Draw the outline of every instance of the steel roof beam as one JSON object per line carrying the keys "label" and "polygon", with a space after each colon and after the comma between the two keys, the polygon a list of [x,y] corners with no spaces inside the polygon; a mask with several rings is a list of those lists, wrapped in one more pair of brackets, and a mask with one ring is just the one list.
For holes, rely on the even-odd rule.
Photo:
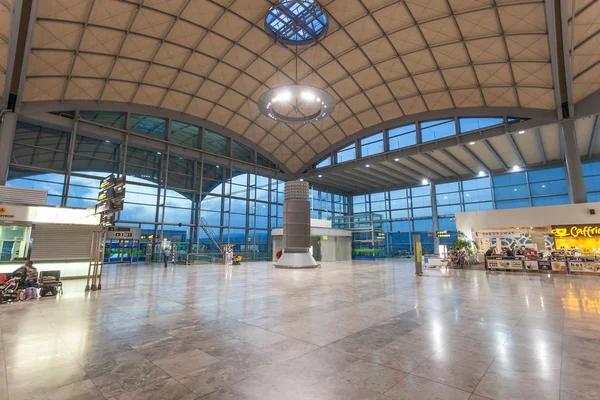
{"label": "steel roof beam", "polygon": [[508,170],[508,167],[500,156],[495,150],[491,144],[486,140],[483,140],[483,142],[486,147],[494,156],[500,164],[505,170]]}
{"label": "steel roof beam", "polygon": [[511,134],[508,134],[507,137],[516,154],[520,161],[520,165],[525,166],[526,164],[525,160],[522,155],[522,154],[519,149],[518,146],[515,141]]}
{"label": "steel roof beam", "polygon": [[592,135],[589,146],[588,153],[588,158],[591,158],[593,154],[597,139],[599,131],[600,131],[600,115],[596,115]]}
{"label": "steel roof beam", "polygon": [[547,161],[544,148],[543,149],[543,144],[542,142],[540,133],[539,128],[534,128],[534,134],[535,132],[536,139],[540,153],[543,164],[545,164],[548,162]]}
{"label": "steel roof beam", "polygon": [[339,179],[340,180],[345,180],[353,184],[362,188],[368,188],[377,189],[378,185],[373,184],[369,182],[365,182],[364,180],[359,180],[351,177],[347,175],[343,174],[343,172],[340,173],[336,172],[337,173],[332,173],[328,175]]}
{"label": "steel roof beam", "polygon": [[343,181],[339,180],[331,180],[331,178],[311,178],[308,182],[334,188],[348,192],[354,193],[355,192],[359,192],[363,190],[362,188],[354,185],[348,184]]}
{"label": "steel roof beam", "polygon": [[427,153],[426,152],[423,156],[443,169],[455,176],[459,176],[460,174],[446,165],[435,158],[431,155]]}
{"label": "steel roof beam", "polygon": [[411,157],[407,157],[408,161],[409,160],[421,168],[434,176],[436,176],[442,178],[446,178],[445,176],[429,167]]}
{"label": "steel roof beam", "polygon": [[367,169],[365,166],[364,170],[355,170],[357,169],[343,171],[347,174],[356,177],[356,178],[368,180],[369,179],[373,179],[376,181],[381,181],[389,185],[401,185],[405,182],[398,181],[384,176],[371,171],[366,171]]}
{"label": "steel roof beam", "polygon": [[475,172],[449,152],[447,149],[441,149],[440,151],[454,162],[460,166],[471,174],[475,174]]}
{"label": "steel roof beam", "polygon": [[[404,164],[388,162],[388,163],[384,165],[388,166],[391,169],[401,174],[403,174],[408,177],[416,183],[420,182],[423,174],[417,172],[405,166]],[[412,174],[415,176],[412,176],[406,175],[407,172]]]}
{"label": "steel roof beam", "polygon": [[465,146],[463,145],[459,146],[473,159],[481,166],[482,166],[484,170],[488,171],[491,169],[481,160],[469,149]]}
{"label": "steel roof beam", "polygon": [[414,177],[407,175],[401,171],[398,170],[393,168],[393,165],[388,165],[392,163],[390,162],[386,162],[388,163],[384,163],[378,164],[372,167],[373,168],[379,171],[385,171],[389,170],[393,172],[393,176],[397,176],[402,180],[407,182],[408,183],[412,182],[416,179]]}
{"label": "steel roof beam", "polygon": [[395,172],[390,172],[390,170],[385,168],[381,165],[375,165],[370,167],[372,168],[372,169],[377,171],[383,175],[387,177],[389,177],[396,180],[399,180],[405,184],[412,181],[412,178],[409,178],[403,175],[394,173]]}

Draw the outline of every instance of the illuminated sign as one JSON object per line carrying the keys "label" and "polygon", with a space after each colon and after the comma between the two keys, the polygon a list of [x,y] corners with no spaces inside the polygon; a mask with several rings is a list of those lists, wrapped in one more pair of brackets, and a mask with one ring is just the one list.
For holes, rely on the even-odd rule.
{"label": "illuminated sign", "polygon": [[587,237],[591,237],[600,236],[600,225],[568,225],[564,226],[552,226],[552,232],[553,237],[558,238],[568,238]]}
{"label": "illuminated sign", "polygon": [[102,180],[99,186],[99,189],[105,189],[107,188],[115,185],[115,176],[116,175],[112,174]]}
{"label": "illuminated sign", "polygon": [[449,231],[445,230],[439,230],[435,232],[436,237],[441,238],[446,238],[451,236],[451,234]]}

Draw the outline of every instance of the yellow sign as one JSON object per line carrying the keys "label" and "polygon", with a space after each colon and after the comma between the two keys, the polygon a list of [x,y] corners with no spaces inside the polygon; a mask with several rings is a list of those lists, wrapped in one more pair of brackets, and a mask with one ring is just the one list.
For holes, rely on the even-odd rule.
{"label": "yellow sign", "polygon": [[322,240],[325,241],[327,241],[328,240],[328,236],[322,236]]}
{"label": "yellow sign", "polygon": [[421,242],[416,242],[415,245],[415,260],[418,262],[422,262],[422,249]]}
{"label": "yellow sign", "polygon": [[587,237],[600,236],[600,225],[574,225],[572,226],[557,226],[553,227],[551,232],[554,237],[557,238],[574,237],[572,238],[583,237]]}

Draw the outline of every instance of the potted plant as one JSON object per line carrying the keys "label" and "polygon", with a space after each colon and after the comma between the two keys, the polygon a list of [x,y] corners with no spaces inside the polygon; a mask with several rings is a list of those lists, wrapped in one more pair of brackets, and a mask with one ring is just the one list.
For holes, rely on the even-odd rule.
{"label": "potted plant", "polygon": [[453,240],[452,245],[452,249],[459,251],[463,249],[467,251],[469,255],[471,255],[478,250],[478,246],[476,242],[472,240],[469,240],[467,236],[461,231],[457,231],[457,238]]}

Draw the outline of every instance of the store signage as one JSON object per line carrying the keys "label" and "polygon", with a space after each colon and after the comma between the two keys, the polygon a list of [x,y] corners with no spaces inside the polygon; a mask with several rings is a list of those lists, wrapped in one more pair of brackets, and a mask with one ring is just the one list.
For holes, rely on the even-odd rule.
{"label": "store signage", "polygon": [[15,219],[15,215],[9,211],[10,210],[6,207],[0,207],[0,219]]}
{"label": "store signage", "polygon": [[328,241],[328,236],[322,236],[322,240],[324,241]]}
{"label": "store signage", "polygon": [[569,260],[569,270],[572,272],[583,272],[596,273],[600,273],[600,262],[588,261],[575,259],[573,260]]}
{"label": "store signage", "polygon": [[521,260],[502,258],[488,258],[487,262],[489,269],[519,269],[517,270],[523,269]]}
{"label": "store signage", "polygon": [[518,231],[496,231],[494,232],[478,232],[477,231],[476,236],[480,238],[512,238],[521,237],[521,233]]}
{"label": "store signage", "polygon": [[451,234],[449,231],[445,230],[439,230],[435,232],[435,236],[439,238],[446,238],[451,236]]}
{"label": "store signage", "polygon": [[566,225],[564,226],[552,226],[552,235],[556,238],[566,238],[571,237],[575,238],[580,237],[593,237],[600,236],[600,225]]}

